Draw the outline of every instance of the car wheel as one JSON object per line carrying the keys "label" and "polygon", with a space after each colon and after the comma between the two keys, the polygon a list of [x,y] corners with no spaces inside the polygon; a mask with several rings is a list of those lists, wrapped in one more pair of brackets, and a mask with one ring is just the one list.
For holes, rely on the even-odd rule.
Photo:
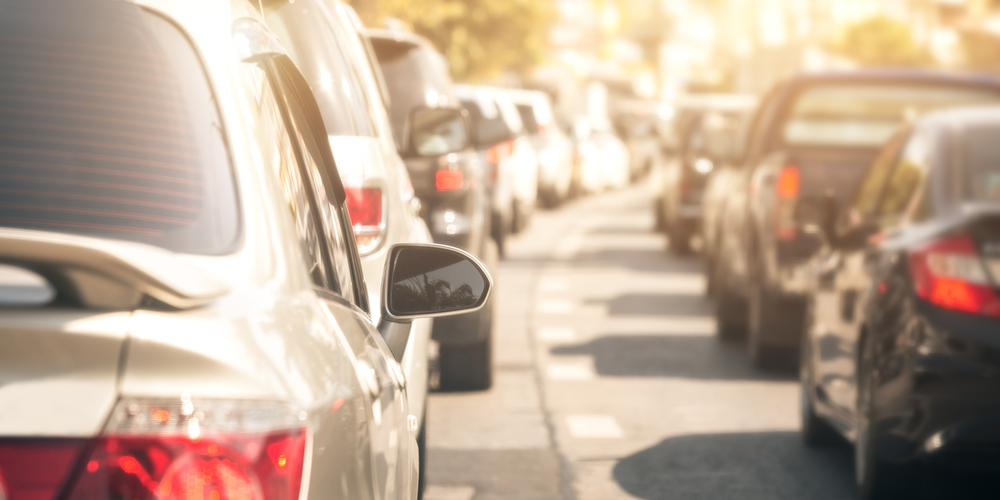
{"label": "car wheel", "polygon": [[654,232],[663,232],[666,226],[663,215],[663,202],[662,198],[657,197],[654,201],[653,205],[654,219]]}
{"label": "car wheel", "polygon": [[512,202],[511,213],[511,222],[510,226],[512,234],[518,234],[524,227],[525,223],[524,218],[524,214],[521,207],[521,203],[516,199]]}
{"label": "car wheel", "polygon": [[689,255],[691,252],[691,231],[683,227],[683,224],[679,222],[669,225],[668,231],[669,241],[671,251],[677,255]]}
{"label": "car wheel", "polygon": [[732,341],[742,339],[746,333],[746,327],[744,321],[746,317],[746,301],[726,286],[723,267],[717,264],[712,271],[716,276],[714,308],[714,315],[716,320],[718,337],[724,341]]}
{"label": "car wheel", "polygon": [[873,428],[874,412],[873,398],[874,394],[873,376],[877,376],[875,372],[872,344],[867,337],[863,340],[861,358],[858,370],[858,398],[856,410],[855,475],[861,500],[883,500],[908,499],[916,497],[920,489],[923,469],[921,462],[889,463],[879,458],[876,452],[876,445],[878,438],[877,429]]}
{"label": "car wheel", "polygon": [[492,239],[496,242],[498,255],[501,259],[504,255],[505,243],[506,236],[509,231],[508,225],[500,213],[493,213],[491,219],[491,225],[490,230]]}
{"label": "car wheel", "polygon": [[839,439],[839,434],[826,421],[816,414],[812,394],[811,384],[813,379],[809,341],[804,340],[800,362],[800,401],[801,433],[803,441],[806,446],[815,447],[827,446],[836,443]]}
{"label": "car wheel", "polygon": [[796,302],[775,297],[757,278],[751,284],[749,301],[748,340],[747,347],[749,356],[753,365],[758,368],[781,368],[794,364],[798,357],[791,354],[799,350],[775,343],[775,338],[786,339],[795,335],[801,335],[804,308]]}
{"label": "car wheel", "polygon": [[715,259],[710,253],[705,255],[704,271],[705,287],[704,292],[706,297],[713,297],[715,294],[715,274],[713,270],[715,266]]}
{"label": "car wheel", "polygon": [[416,438],[418,450],[418,465],[419,463],[418,475],[417,500],[422,500],[424,496],[424,491],[426,487],[426,445],[426,406],[425,404],[424,418],[421,419],[421,428]]}
{"label": "car wheel", "polygon": [[479,327],[487,329],[483,340],[470,344],[450,345],[442,344],[439,348],[439,385],[442,390],[457,391],[485,390],[490,388],[492,384],[492,300],[481,311],[472,314],[479,315]]}

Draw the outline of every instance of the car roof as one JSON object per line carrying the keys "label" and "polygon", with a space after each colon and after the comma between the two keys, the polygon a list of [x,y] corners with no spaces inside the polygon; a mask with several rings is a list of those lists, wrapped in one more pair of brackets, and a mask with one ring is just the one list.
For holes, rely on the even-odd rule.
{"label": "car roof", "polygon": [[426,46],[432,46],[426,38],[411,32],[396,30],[373,28],[367,28],[364,33],[370,38],[375,38],[387,41],[393,41],[398,43],[411,45],[415,47]]}
{"label": "car roof", "polygon": [[820,83],[835,82],[849,83],[878,82],[892,82],[897,81],[910,83],[996,86],[1000,86],[1000,79],[991,75],[978,73],[915,68],[891,67],[882,68],[866,68],[847,70],[838,70],[807,72],[799,73],[788,78],[787,83],[798,85],[807,85]]}

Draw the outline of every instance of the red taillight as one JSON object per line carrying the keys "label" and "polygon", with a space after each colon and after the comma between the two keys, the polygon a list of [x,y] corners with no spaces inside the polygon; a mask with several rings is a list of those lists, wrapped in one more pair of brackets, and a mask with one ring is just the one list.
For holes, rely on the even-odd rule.
{"label": "red taillight", "polygon": [[87,442],[85,439],[13,439],[0,441],[0,498],[11,500],[49,500],[54,499]]}
{"label": "red taillight", "polygon": [[513,154],[514,145],[514,141],[506,141],[489,148],[486,153],[487,161],[494,164],[499,164],[504,159]]}
{"label": "red taillight", "polygon": [[382,195],[382,189],[375,187],[345,187],[347,206],[350,215],[352,226],[364,226],[369,227],[381,225],[383,204]]}
{"label": "red taillight", "polygon": [[794,166],[787,166],[779,173],[776,185],[777,196],[776,205],[776,232],[779,239],[786,240],[794,240],[798,233],[795,218],[795,207],[800,188],[800,173],[798,168]]}
{"label": "red taillight", "polygon": [[967,236],[953,236],[930,244],[918,250],[911,252],[909,259],[914,288],[919,296],[931,303],[944,308],[1000,318],[1000,301],[982,263],[972,239]]}
{"label": "red taillight", "polygon": [[346,201],[360,254],[366,254],[377,248],[382,239],[383,205],[383,191],[378,187],[359,187],[345,186]]}
{"label": "red taillight", "polygon": [[67,489],[67,500],[297,500],[301,487],[307,431],[305,427],[306,412],[297,412],[280,402],[224,400],[193,400],[185,395],[178,400],[121,400],[113,411],[103,435],[94,441],[80,459]]}
{"label": "red taillight", "polygon": [[435,180],[436,189],[439,191],[449,191],[461,189],[463,182],[463,172],[459,170],[437,170]]}
{"label": "red taillight", "polygon": [[800,188],[800,173],[798,168],[794,166],[787,166],[779,174],[777,182],[777,193],[779,197],[786,198],[794,198],[798,196]]}
{"label": "red taillight", "polygon": [[537,126],[538,134],[542,135],[546,135],[547,133],[547,126],[542,124],[538,124]]}
{"label": "red taillight", "polygon": [[228,436],[210,436],[194,439],[184,436],[116,436],[100,438],[85,461],[86,465],[80,473],[69,496],[70,500],[108,499],[137,500],[155,499],[200,500],[296,500],[299,495],[303,464],[305,437],[302,429],[262,434],[243,434]]}

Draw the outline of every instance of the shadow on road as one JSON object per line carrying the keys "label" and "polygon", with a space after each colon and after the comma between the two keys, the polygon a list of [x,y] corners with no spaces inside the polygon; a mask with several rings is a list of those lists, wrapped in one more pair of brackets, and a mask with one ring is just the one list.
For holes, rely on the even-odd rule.
{"label": "shadow on road", "polygon": [[713,380],[794,380],[798,377],[793,373],[759,371],[751,367],[742,344],[722,343],[714,336],[696,335],[605,335],[584,344],[554,347],[549,351],[555,356],[578,355],[588,355],[593,357],[595,370],[600,376],[639,377],[672,377]]}
{"label": "shadow on road", "polygon": [[707,499],[718,500],[845,500],[858,498],[854,485],[852,452],[846,444],[825,449],[812,449],[804,447],[797,432],[761,432],[722,434],[692,435],[667,439],[652,447],[620,460],[613,470],[613,477],[624,490],[640,499],[675,500]]}
{"label": "shadow on road", "polygon": [[626,316],[630,315],[647,316],[670,316],[674,317],[697,316],[711,316],[713,312],[710,300],[704,296],[685,294],[626,294],[620,295],[610,300],[587,300],[586,304],[608,304],[608,314],[612,316]]}

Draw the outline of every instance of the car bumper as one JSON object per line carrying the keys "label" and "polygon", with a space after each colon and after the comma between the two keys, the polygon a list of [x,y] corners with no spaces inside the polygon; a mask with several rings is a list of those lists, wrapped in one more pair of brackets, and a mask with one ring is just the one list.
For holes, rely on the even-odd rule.
{"label": "car bumper", "polygon": [[921,303],[916,308],[919,312],[903,334],[911,346],[902,354],[887,357],[880,369],[882,383],[876,396],[879,425],[886,429],[882,442],[878,443],[879,454],[886,460],[902,460],[924,457],[966,458],[987,456],[1000,460],[1000,321],[947,311]]}

